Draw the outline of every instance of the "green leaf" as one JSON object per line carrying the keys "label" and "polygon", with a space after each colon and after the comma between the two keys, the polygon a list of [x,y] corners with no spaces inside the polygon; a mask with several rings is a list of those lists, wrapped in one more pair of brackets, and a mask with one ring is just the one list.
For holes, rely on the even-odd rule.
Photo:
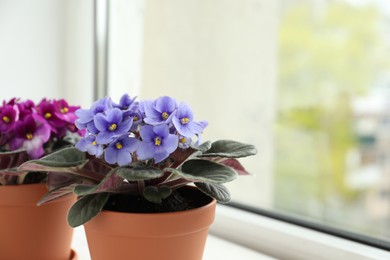
{"label": "green leaf", "polygon": [[85,163],[86,161],[86,157],[85,153],[81,151],[74,147],[68,147],[63,149],[62,149],[52,153],[37,160],[32,160],[29,162],[33,163],[46,166],[55,167],[72,167],[81,165]]}
{"label": "green leaf", "polygon": [[254,155],[257,153],[255,146],[248,144],[241,143],[236,141],[226,140],[218,140],[220,141],[213,142],[210,149],[206,151],[201,155],[199,156],[204,157],[218,157],[233,158],[237,158],[249,156]]}
{"label": "green leaf", "polygon": [[143,194],[145,198],[146,199],[151,202],[157,203],[161,203],[163,199],[164,199],[170,196],[172,192],[171,188],[163,186],[162,187],[152,186],[147,186],[144,190]]}
{"label": "green leaf", "polygon": [[157,168],[149,166],[143,166],[145,167],[140,166],[136,166],[131,168],[127,167],[120,167],[116,169],[116,174],[119,176],[131,181],[147,180],[157,178],[163,176],[163,171]]}
{"label": "green leaf", "polygon": [[119,187],[123,182],[123,178],[115,174],[114,171],[110,171],[100,183],[93,185],[87,185],[81,184],[76,186],[73,191],[76,195],[81,196],[87,195],[89,194],[103,192],[112,191]]}
{"label": "green leaf", "polygon": [[209,196],[215,198],[218,202],[223,203],[227,203],[231,201],[230,193],[226,187],[220,184],[213,184],[205,183],[195,182],[195,184],[198,188],[200,190]]}
{"label": "green leaf", "polygon": [[194,181],[213,183],[223,183],[231,181],[235,179],[237,175],[236,171],[231,168],[212,161],[199,159],[194,159],[186,161],[182,166],[181,170],[170,168],[163,169],[166,171],[172,172],[186,179]]}
{"label": "green leaf", "polygon": [[0,169],[4,170],[18,167],[20,165],[26,161],[28,160],[28,156],[25,150],[16,150],[14,151],[0,152]]}
{"label": "green leaf", "polygon": [[37,204],[38,206],[49,202],[65,196],[73,194],[73,188],[78,184],[71,184],[67,186],[59,187],[55,188],[46,193],[38,202]]}
{"label": "green leaf", "polygon": [[96,193],[98,194],[93,194],[85,196],[79,199],[70,209],[67,216],[68,222],[71,227],[76,227],[82,225],[94,217],[99,213],[100,213],[107,201],[109,197],[109,193]]}
{"label": "green leaf", "polygon": [[208,141],[203,143],[199,146],[194,148],[196,149],[204,152],[205,151],[209,150],[211,147],[211,143],[212,142]]}
{"label": "green leaf", "polygon": [[77,195],[78,196],[83,196],[94,193],[96,190],[98,186],[99,185],[90,185],[84,184],[74,185],[73,193]]}

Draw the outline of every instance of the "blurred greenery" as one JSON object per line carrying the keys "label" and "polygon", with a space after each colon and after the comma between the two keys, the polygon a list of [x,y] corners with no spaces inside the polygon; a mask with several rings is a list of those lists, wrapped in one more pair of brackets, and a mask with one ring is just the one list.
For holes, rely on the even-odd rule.
{"label": "blurred greenery", "polygon": [[389,68],[389,62],[383,54],[386,47],[384,37],[380,29],[380,15],[376,7],[368,6],[356,7],[340,1],[326,1],[319,9],[315,1],[297,1],[297,4],[290,6],[283,12],[280,25],[279,38],[278,116],[275,141],[276,148],[275,155],[275,208],[323,219],[327,217],[325,213],[335,199],[339,201],[352,201],[359,198],[359,191],[352,190],[345,183],[347,153],[358,145],[353,129],[354,118],[351,108],[351,98],[368,93],[382,71]]}

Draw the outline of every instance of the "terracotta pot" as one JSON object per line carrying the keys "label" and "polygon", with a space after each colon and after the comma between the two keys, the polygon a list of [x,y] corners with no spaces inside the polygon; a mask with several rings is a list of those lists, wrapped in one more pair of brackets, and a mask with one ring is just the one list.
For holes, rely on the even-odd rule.
{"label": "terracotta pot", "polygon": [[71,251],[70,247],[73,231],[68,225],[66,219],[67,211],[75,200],[75,197],[66,197],[45,205],[40,206],[36,206],[37,201],[48,191],[44,184],[30,184],[28,185],[0,186],[0,259],[41,260],[62,260],[77,259],[77,255]]}
{"label": "terracotta pot", "polygon": [[102,211],[100,214],[84,225],[91,257],[94,260],[104,260],[111,259],[120,260],[124,259],[149,260],[202,260],[202,257],[209,227],[214,220],[216,203],[213,199],[210,203],[202,207],[186,211],[167,213],[127,213],[108,211]]}

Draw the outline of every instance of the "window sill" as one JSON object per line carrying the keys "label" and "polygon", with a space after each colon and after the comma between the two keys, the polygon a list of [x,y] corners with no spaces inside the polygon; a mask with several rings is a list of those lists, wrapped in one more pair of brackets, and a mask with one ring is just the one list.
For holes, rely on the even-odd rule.
{"label": "window sill", "polygon": [[248,212],[231,207],[218,205],[217,210],[217,217],[211,229],[210,233],[235,243],[276,258],[285,259],[384,259],[390,259],[390,252],[380,249],[355,242],[291,224],[280,221]]}

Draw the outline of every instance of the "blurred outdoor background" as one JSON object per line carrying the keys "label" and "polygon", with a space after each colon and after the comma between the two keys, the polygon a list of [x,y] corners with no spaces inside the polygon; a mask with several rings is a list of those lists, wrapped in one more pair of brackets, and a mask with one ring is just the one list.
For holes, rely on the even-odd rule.
{"label": "blurred outdoor background", "polygon": [[278,35],[278,74],[275,131],[275,147],[273,164],[274,188],[274,209],[307,217],[335,226],[383,238],[390,240],[390,55],[390,3],[386,1],[351,1],[282,1],[280,25]]}

